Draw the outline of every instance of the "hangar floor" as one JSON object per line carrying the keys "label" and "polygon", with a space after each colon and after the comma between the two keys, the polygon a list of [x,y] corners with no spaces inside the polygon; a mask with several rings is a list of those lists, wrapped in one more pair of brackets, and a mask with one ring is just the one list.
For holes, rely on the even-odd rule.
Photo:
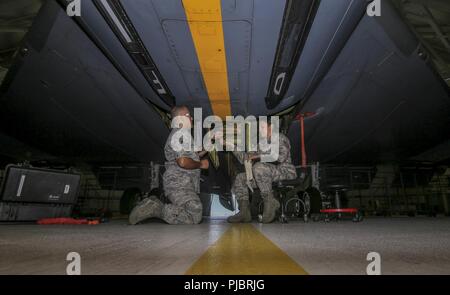
{"label": "hangar floor", "polygon": [[373,250],[381,255],[381,269],[383,274],[450,274],[450,218],[369,218],[360,223],[345,222],[317,223],[292,222],[288,224],[275,223],[267,225],[254,224],[229,226],[224,220],[208,220],[197,226],[172,226],[156,222],[151,222],[136,226],[128,226],[123,219],[100,225],[65,225],[43,226],[27,224],[16,225],[0,224],[0,274],[65,274],[67,264],[66,255],[73,250],[81,255],[81,274],[284,274],[365,274],[368,263],[365,256]]}

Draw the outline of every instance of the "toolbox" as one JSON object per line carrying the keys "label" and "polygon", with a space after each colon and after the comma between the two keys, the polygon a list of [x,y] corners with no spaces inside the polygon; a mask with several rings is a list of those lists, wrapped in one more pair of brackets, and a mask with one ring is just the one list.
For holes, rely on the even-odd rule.
{"label": "toolbox", "polygon": [[5,172],[5,176],[2,183],[0,193],[0,221],[28,221],[37,220],[43,218],[68,217],[70,216],[74,205],[76,204],[81,175],[75,173],[71,173],[64,170],[57,170],[37,168],[27,166],[13,165],[7,165]]}

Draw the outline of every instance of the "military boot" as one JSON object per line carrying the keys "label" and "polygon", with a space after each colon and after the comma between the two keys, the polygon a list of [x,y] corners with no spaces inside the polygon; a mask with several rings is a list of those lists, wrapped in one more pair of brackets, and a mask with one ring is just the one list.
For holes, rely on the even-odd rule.
{"label": "military boot", "polygon": [[227,221],[230,223],[248,223],[252,221],[252,219],[248,200],[241,200],[239,201],[238,202],[239,212],[233,216],[228,217]]}
{"label": "military boot", "polygon": [[159,199],[154,196],[149,196],[151,197],[146,198],[141,201],[134,207],[129,216],[129,224],[134,225],[146,219],[151,218],[161,218],[164,205]]}
{"label": "military boot", "polygon": [[275,219],[276,215],[276,211],[280,208],[280,204],[278,200],[274,197],[273,192],[268,192],[270,193],[263,193],[261,194],[263,199],[264,205],[263,204],[264,207],[262,219],[262,223],[270,223]]}

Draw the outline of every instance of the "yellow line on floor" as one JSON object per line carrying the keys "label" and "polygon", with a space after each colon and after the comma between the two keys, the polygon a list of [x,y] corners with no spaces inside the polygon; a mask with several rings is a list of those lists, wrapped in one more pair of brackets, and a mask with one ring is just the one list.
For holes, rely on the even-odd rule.
{"label": "yellow line on floor", "polygon": [[192,37],[203,78],[211,105],[213,113],[223,119],[227,116],[231,116],[231,110],[229,90],[229,86],[223,28],[221,9],[221,0],[182,0],[182,1]]}
{"label": "yellow line on floor", "polygon": [[234,275],[236,274],[249,275],[253,274],[258,275],[275,275],[288,274],[293,275],[308,274],[303,268],[253,226],[249,224],[241,224],[231,226],[216,243],[211,246],[186,272],[187,275]]}

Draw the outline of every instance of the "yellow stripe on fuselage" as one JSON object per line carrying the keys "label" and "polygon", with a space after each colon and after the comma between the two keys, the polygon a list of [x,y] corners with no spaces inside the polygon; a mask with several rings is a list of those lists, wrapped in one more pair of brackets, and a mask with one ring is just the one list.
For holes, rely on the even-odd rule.
{"label": "yellow stripe on fuselage", "polygon": [[231,114],[228,77],[224,38],[220,0],[182,0],[189,27],[196,50],[197,56],[205,85],[211,105],[213,113],[223,119]]}

